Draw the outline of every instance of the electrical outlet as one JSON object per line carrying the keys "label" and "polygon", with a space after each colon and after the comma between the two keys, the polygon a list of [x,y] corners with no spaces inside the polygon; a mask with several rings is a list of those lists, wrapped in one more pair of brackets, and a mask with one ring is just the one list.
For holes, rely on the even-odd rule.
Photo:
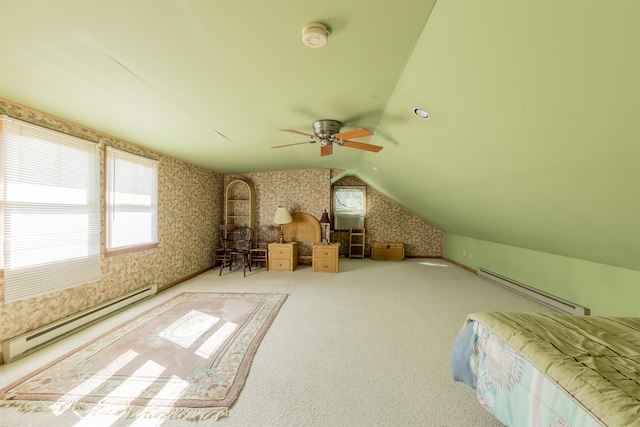
{"label": "electrical outlet", "polygon": [[469,258],[472,258],[472,252],[469,252]]}
{"label": "electrical outlet", "polygon": [[464,250],[462,251],[463,257],[466,257],[466,250]]}

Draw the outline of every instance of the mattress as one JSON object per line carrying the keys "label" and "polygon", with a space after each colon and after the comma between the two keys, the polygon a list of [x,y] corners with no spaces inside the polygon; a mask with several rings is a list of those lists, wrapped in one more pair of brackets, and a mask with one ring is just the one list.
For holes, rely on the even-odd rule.
{"label": "mattress", "polygon": [[465,382],[475,389],[479,402],[501,422],[510,426],[640,426],[640,318],[576,316],[535,313],[494,313],[470,313],[453,347],[452,362],[454,380]]}

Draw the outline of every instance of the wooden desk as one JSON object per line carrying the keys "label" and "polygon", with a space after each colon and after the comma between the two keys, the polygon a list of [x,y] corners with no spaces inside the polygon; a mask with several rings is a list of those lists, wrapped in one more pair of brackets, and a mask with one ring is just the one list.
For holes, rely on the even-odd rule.
{"label": "wooden desk", "polygon": [[318,243],[313,245],[312,271],[315,272],[338,273],[338,267],[339,243],[326,244],[320,244]]}
{"label": "wooden desk", "polygon": [[277,271],[294,271],[298,264],[298,242],[289,242],[284,244],[276,243],[269,243],[269,269]]}

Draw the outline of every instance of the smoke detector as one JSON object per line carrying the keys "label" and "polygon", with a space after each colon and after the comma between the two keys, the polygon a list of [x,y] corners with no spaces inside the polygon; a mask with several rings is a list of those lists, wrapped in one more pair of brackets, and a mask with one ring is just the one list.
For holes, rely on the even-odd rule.
{"label": "smoke detector", "polygon": [[310,23],[305,26],[302,31],[302,40],[305,45],[312,48],[320,48],[324,46],[327,42],[330,32],[327,27],[323,24],[319,23]]}

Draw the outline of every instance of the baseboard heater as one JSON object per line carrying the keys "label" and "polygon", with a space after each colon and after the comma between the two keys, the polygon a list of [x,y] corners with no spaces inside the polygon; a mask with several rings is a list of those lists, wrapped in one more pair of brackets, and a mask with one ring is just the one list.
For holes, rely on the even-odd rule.
{"label": "baseboard heater", "polygon": [[71,332],[87,326],[100,319],[143,299],[151,296],[157,294],[157,285],[153,284],[128,293],[85,310],[10,339],[2,343],[2,349],[5,363],[10,362],[34,350],[52,342]]}
{"label": "baseboard heater", "polygon": [[536,301],[549,307],[561,313],[576,315],[590,315],[590,309],[565,300],[511,279],[485,269],[479,268],[477,271],[478,276],[493,283],[504,287]]}

